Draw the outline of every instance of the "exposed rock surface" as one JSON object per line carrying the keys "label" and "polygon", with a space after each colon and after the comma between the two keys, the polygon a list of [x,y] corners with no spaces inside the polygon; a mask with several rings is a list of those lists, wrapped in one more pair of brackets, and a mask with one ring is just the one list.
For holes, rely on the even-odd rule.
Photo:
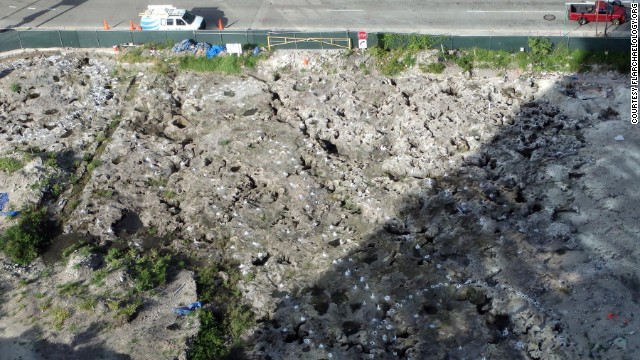
{"label": "exposed rock surface", "polygon": [[[638,227],[634,217],[640,137],[628,122],[629,96],[628,79],[614,74],[575,76],[558,74],[466,78],[454,71],[434,76],[412,69],[394,78],[362,73],[357,65],[362,59],[332,52],[282,52],[269,57],[252,75],[228,76],[181,73],[168,76],[125,65],[128,82],[119,84],[112,75],[113,59],[72,55],[16,60],[0,66],[0,155],[22,157],[31,146],[63,154],[61,166],[53,171],[37,158],[15,174],[0,173],[2,191],[9,191],[12,204],[39,201],[42,190],[28,186],[58,171],[58,178],[90,174],[85,183],[60,197],[76,202],[62,229],[65,235],[88,237],[100,245],[130,242],[142,248],[164,247],[211,262],[232,258],[246,276],[239,286],[260,321],[248,336],[247,356],[262,359],[524,359],[637,358]],[[171,307],[196,299],[194,282],[188,273],[180,273],[134,320],[115,330],[119,337],[140,339],[132,346],[108,332],[91,332],[89,339],[79,339],[72,330],[45,331],[45,339],[81,356],[82,345],[98,343],[117,354],[149,359],[163,349],[173,356],[198,324],[185,325],[181,332],[164,331]],[[9,319],[30,319],[13,301],[19,294],[18,279],[31,278],[41,287],[42,262],[24,270],[4,263],[4,296],[2,328],[12,329]],[[101,266],[98,259],[74,254],[65,265],[54,266],[56,282],[87,278]],[[93,317],[79,311],[71,319],[88,326]],[[106,284],[117,286],[127,280],[112,272]],[[176,299],[166,300],[181,283],[188,283]],[[9,83],[23,83],[20,92],[9,91]],[[160,338],[169,344],[147,352]],[[433,59],[437,54],[424,53],[419,61]],[[99,163],[79,162],[87,154]],[[7,337],[22,333],[14,328]]]}

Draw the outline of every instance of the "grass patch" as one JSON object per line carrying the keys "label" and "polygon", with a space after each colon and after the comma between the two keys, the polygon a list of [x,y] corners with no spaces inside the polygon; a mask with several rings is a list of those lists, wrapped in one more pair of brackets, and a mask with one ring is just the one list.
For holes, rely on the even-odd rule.
{"label": "grass patch", "polygon": [[155,250],[145,254],[141,254],[138,249],[130,249],[126,252],[111,248],[104,259],[110,269],[126,268],[133,280],[136,291],[145,291],[166,284],[167,273],[170,263],[170,255],[161,255]]}
{"label": "grass patch", "polygon": [[90,282],[94,285],[100,286],[104,284],[104,280],[108,274],[108,270],[103,268],[95,271],[92,276]]}
{"label": "grass patch", "polygon": [[[198,311],[200,322],[200,330],[189,352],[189,358],[194,360],[217,359],[228,355],[232,347],[242,347],[241,335],[255,324],[254,315],[248,306],[241,304],[242,295],[236,284],[242,279],[242,275],[233,264],[227,264],[220,267],[210,266],[202,269],[198,272],[196,280],[198,288],[199,297],[202,301],[215,304],[217,308],[222,309],[220,314],[204,310]],[[218,274],[222,271],[229,275],[226,281]]]}
{"label": "grass patch", "polygon": [[187,56],[179,58],[178,67],[181,70],[185,70],[199,72],[214,72],[228,74],[237,74],[241,73],[243,68],[255,68],[261,56],[253,56],[246,54],[239,56],[226,56],[210,58],[202,57],[195,57]]}
{"label": "grass patch", "polygon": [[75,251],[88,245],[87,244],[87,243],[83,241],[79,241],[65,248],[62,252],[62,256],[66,258],[67,257],[73,253]]}
{"label": "grass patch", "polygon": [[[631,65],[629,52],[589,52],[582,50],[570,50],[563,42],[555,46],[549,38],[539,37],[533,37],[528,40],[528,52],[510,52],[502,50],[490,50],[475,48],[460,50],[454,52],[442,50],[445,60],[458,66],[466,73],[470,75],[474,68],[488,68],[500,70],[519,68],[536,72],[551,71],[581,72],[595,68],[602,70],[614,70],[624,74],[629,73]],[[376,59],[379,70],[383,75],[394,76],[415,64],[415,51],[428,49],[438,46],[442,42],[440,38],[425,35],[387,34],[380,34],[378,40],[379,47],[370,49],[369,53]],[[437,73],[442,69],[442,65],[435,64],[420,65],[421,71]]]}
{"label": "grass patch", "polygon": [[78,281],[74,282],[70,282],[56,286],[60,295],[65,296],[69,296],[78,297],[84,294],[87,289],[87,285],[83,284],[82,281]]}
{"label": "grass patch", "polygon": [[123,323],[131,321],[135,316],[143,303],[139,297],[129,296],[124,299],[112,300],[107,302],[107,306],[113,313],[114,318],[117,323]]}
{"label": "grass patch", "polygon": [[78,303],[78,308],[82,309],[80,310],[90,311],[94,310],[96,305],[97,305],[97,299],[96,299],[92,297],[87,297]]}
{"label": "grass patch", "polygon": [[420,68],[423,72],[428,73],[440,74],[444,72],[446,66],[444,63],[438,62],[434,62],[432,63],[424,64],[420,64]]}
{"label": "grass patch", "polygon": [[101,165],[101,164],[100,160],[94,159],[89,162],[87,166],[87,171],[91,172],[95,170],[97,167]]}
{"label": "grass patch", "polygon": [[1,157],[0,160],[0,171],[3,171],[11,174],[21,169],[24,165],[25,164],[21,161],[13,158],[7,157]]}
{"label": "grass patch", "polygon": [[32,262],[38,255],[41,249],[49,240],[46,234],[51,234],[53,230],[48,221],[46,208],[38,208],[33,205],[22,210],[18,216],[18,223],[7,228],[0,237],[0,247],[5,254],[13,261],[20,265],[26,265]]}
{"label": "grass patch", "polygon": [[53,318],[52,323],[55,329],[59,330],[63,328],[64,323],[71,315],[71,313],[66,309],[62,307],[58,306],[51,308],[51,313],[50,313]]}
{"label": "grass patch", "polygon": [[13,92],[17,93],[21,91],[21,85],[18,83],[12,83],[10,86],[10,90]]}
{"label": "grass patch", "polygon": [[145,184],[150,187],[163,187],[167,185],[168,180],[165,178],[150,178],[145,181]]}

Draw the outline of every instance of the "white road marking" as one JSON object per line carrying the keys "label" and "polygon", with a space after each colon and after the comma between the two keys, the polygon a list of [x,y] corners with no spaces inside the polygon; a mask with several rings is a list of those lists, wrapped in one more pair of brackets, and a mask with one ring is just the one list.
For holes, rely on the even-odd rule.
{"label": "white road marking", "polygon": [[12,8],[16,8],[16,6],[11,5],[8,7]]}
{"label": "white road marking", "polygon": [[36,8],[34,7],[29,7],[26,9],[31,10],[36,10]]}
{"label": "white road marking", "polygon": [[565,11],[536,11],[516,10],[504,10],[500,11],[482,10],[467,10],[467,13],[562,13]]}
{"label": "white road marking", "polygon": [[334,12],[361,12],[365,10],[357,9],[346,9],[342,10],[336,9],[328,9],[325,11]]}

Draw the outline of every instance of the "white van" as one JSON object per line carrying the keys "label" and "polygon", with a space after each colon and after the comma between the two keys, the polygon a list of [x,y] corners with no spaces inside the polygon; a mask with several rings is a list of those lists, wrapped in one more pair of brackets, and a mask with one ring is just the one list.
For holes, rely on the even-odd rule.
{"label": "white van", "polygon": [[170,5],[149,5],[146,11],[138,15],[141,16],[140,26],[144,30],[201,30],[206,28],[206,24],[203,17],[195,15],[184,9],[178,9]]}

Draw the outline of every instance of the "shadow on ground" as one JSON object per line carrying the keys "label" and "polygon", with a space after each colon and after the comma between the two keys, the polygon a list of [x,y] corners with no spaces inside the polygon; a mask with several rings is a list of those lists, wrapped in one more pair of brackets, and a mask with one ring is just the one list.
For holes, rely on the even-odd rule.
{"label": "shadow on ground", "polygon": [[68,360],[95,359],[118,360],[128,360],[132,358],[128,355],[120,354],[108,349],[104,344],[91,342],[104,326],[104,324],[94,323],[83,332],[75,335],[74,340],[69,344],[61,344],[41,339],[42,335],[42,331],[37,327],[33,327],[28,330],[19,336],[11,338],[0,338],[0,359],[7,360],[21,359],[38,360],[42,359],[53,360]]}
{"label": "shadow on ground", "polygon": [[[369,234],[355,239],[355,249],[339,234],[325,243],[326,248],[345,247],[345,256],[327,261],[331,268],[318,277],[302,280],[308,285],[288,292],[274,288],[273,296],[281,297],[276,311],[263,320],[251,339],[255,359],[464,359],[569,359],[620,355],[626,348],[627,326],[638,306],[629,290],[638,284],[637,263],[638,251],[632,244],[640,229],[631,218],[621,217],[618,228],[626,232],[618,250],[606,249],[607,233],[599,221],[634,207],[639,198],[623,187],[613,191],[611,181],[631,182],[638,177],[640,147],[635,133],[628,136],[623,146],[633,151],[629,157],[616,158],[617,145],[611,132],[630,130],[613,107],[626,94],[608,93],[606,101],[589,101],[586,93],[600,91],[574,76],[558,80],[563,85],[523,102],[514,118],[507,115],[510,101],[525,96],[517,86],[503,88],[500,93],[476,94],[491,106],[476,119],[497,125],[493,135],[451,132],[451,139],[441,146],[447,154],[464,153],[457,167],[440,175],[413,178],[409,173],[389,176],[395,182],[408,181],[419,185],[408,192],[396,214]],[[452,88],[433,97],[432,102],[446,101],[463,108],[467,106]],[[333,161],[349,161],[335,145],[335,153],[326,155]],[[470,152],[467,140],[482,135],[482,144]],[[440,114],[439,120],[458,117],[454,111]],[[589,204],[579,199],[594,199],[597,208],[583,208]],[[475,119],[463,119],[471,129]],[[397,91],[403,91],[403,84],[398,80]],[[625,262],[615,260],[615,256],[625,258]],[[416,102],[408,95],[407,104]],[[355,210],[350,218],[361,216]],[[599,201],[612,202],[604,207]],[[349,218],[337,221],[348,224]]]}

